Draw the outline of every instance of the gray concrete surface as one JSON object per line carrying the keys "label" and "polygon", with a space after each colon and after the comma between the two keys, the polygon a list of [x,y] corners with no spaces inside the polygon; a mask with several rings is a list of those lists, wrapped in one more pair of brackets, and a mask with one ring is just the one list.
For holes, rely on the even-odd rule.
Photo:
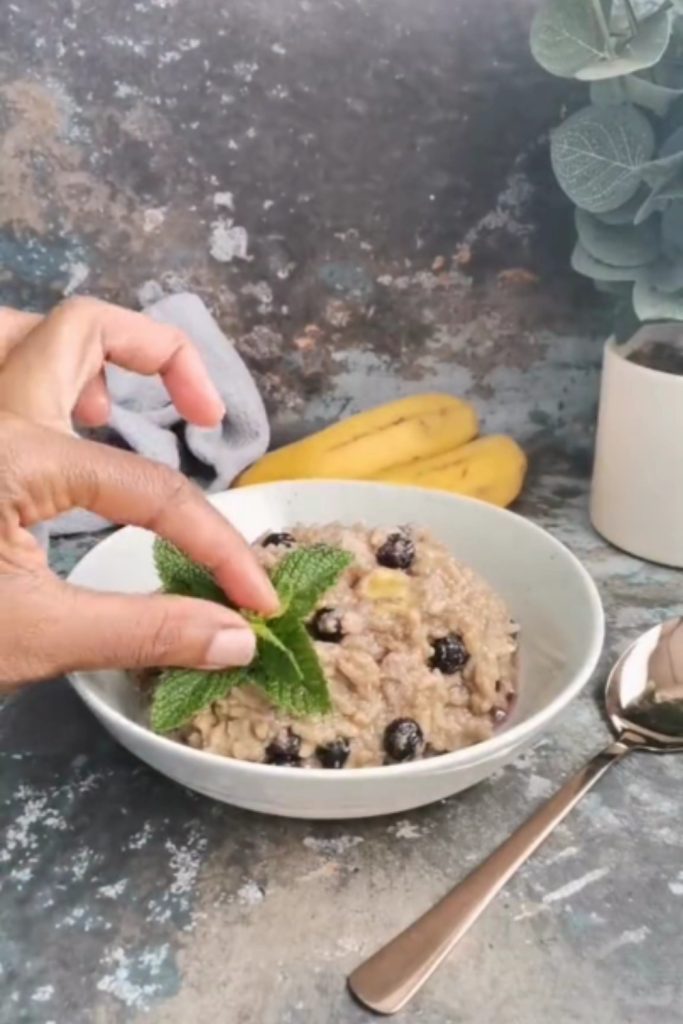
{"label": "gray concrete surface", "polygon": [[[680,573],[646,566],[607,548],[587,526],[586,495],[600,347],[609,320],[590,292],[566,270],[572,220],[547,168],[547,131],[577,94],[532,66],[525,41],[533,3],[522,0],[320,0],[194,1],[23,0],[0,8],[0,301],[43,309],[67,292],[89,291],[130,305],[164,291],[192,288],[204,297],[253,367],[269,404],[277,439],[284,439],[374,400],[437,386],[473,398],[489,428],[514,432],[533,454],[530,482],[520,509],[570,545],[594,574],[606,603],[610,633],[601,671],[551,735],[499,777],[459,797],[400,819],[321,825],[258,818],[199,798],[149,771],[112,743],[61,680],[27,690],[0,706],[0,1024],[178,1024],[203,1019],[229,1024],[355,1024],[368,1018],[344,993],[344,973],[472,867],[608,735],[595,699],[609,662],[621,645],[660,616],[682,612]],[[683,992],[679,963],[683,926],[680,795],[683,761],[655,758],[627,762],[593,794],[509,888],[401,1020],[435,1024],[648,1024],[680,1021]],[[53,553],[56,568],[65,572],[93,541],[87,537],[60,542]]]}

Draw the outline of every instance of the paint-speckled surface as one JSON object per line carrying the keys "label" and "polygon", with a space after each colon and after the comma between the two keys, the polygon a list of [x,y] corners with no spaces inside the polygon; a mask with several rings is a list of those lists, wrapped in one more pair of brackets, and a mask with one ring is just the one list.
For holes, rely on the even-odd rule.
{"label": "paint-speckled surface", "polygon": [[[0,837],[2,1024],[181,1022],[202,1018],[258,1024],[319,1020],[349,1024],[366,1018],[344,993],[344,974],[372,949],[429,904],[499,841],[608,735],[595,699],[610,660],[625,642],[663,615],[683,612],[679,572],[649,567],[607,548],[587,527],[585,485],[563,472],[547,472],[532,486],[522,508],[572,547],[591,569],[605,601],[609,620],[609,645],[594,687],[573,704],[556,731],[496,778],[457,798],[399,819],[323,825],[259,818],[200,798],[159,777],[112,744],[62,682],[47,684],[10,700],[0,713],[2,816],[7,827]],[[402,1019],[438,1024],[480,1019],[510,1024],[593,1024],[677,1023],[683,994],[678,953],[683,939],[683,828],[680,812],[683,758],[644,756],[625,763],[590,796],[506,891]],[[85,542],[68,541],[59,545],[57,563],[66,571]]]}
{"label": "paint-speckled surface", "polygon": [[[522,510],[549,528],[582,558],[600,585],[609,615],[608,649],[593,689],[573,705],[555,732],[493,782],[404,819],[322,826],[262,819],[195,797],[150,772],[112,744],[61,681],[25,691],[0,707],[0,1024],[183,1024],[194,1019],[239,1024],[356,1024],[367,1017],[344,993],[344,973],[476,863],[607,736],[595,698],[610,660],[621,645],[661,616],[682,612],[680,573],[644,565],[608,549],[587,527],[585,475],[591,440],[603,315],[587,290],[566,271],[571,216],[548,173],[546,133],[575,94],[531,65],[525,41],[533,0],[245,0],[234,4],[159,0],[114,5],[103,0],[25,0],[0,7],[0,301],[44,308],[63,294],[85,289],[128,304],[187,287],[202,294],[254,369],[281,439],[384,397],[435,386],[473,397],[490,429],[510,429],[530,447],[534,467]],[[429,1024],[594,1024],[672,1024],[680,1020],[683,913],[681,793],[683,759],[651,758],[624,763],[579,809],[507,890],[402,1019]],[[62,541],[52,554],[64,572],[92,540]]]}
{"label": "paint-speckled surface", "polygon": [[[31,0],[0,7],[0,166],[0,300],[43,307],[63,294],[85,289],[130,305],[188,287],[203,296],[257,373],[277,430],[283,437],[382,397],[438,386],[472,394],[493,428],[510,423],[525,437],[557,421],[585,449],[586,432],[571,424],[594,403],[598,347],[588,335],[605,332],[586,305],[587,288],[566,273],[571,215],[548,171],[547,134],[575,93],[534,66],[526,48],[533,0],[429,0],[416,6],[407,0],[243,0],[239,5],[150,0],[118,5],[102,0]],[[525,402],[516,401],[523,381]]]}

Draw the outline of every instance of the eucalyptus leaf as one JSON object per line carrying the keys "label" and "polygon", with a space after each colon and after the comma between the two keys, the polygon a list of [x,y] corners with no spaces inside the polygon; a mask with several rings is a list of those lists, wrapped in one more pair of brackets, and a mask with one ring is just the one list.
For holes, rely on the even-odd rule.
{"label": "eucalyptus leaf", "polygon": [[594,281],[594,287],[599,292],[623,298],[630,295],[632,290],[632,282],[599,281]]}
{"label": "eucalyptus leaf", "polygon": [[631,338],[641,326],[633,308],[633,303],[632,294],[633,290],[631,287],[628,296],[618,301],[615,311],[614,318],[614,336],[618,343],[625,343]]}
{"label": "eucalyptus leaf", "polygon": [[624,87],[624,83],[625,79],[618,77],[591,82],[589,91],[591,103],[596,106],[600,107],[616,105],[626,101],[626,95]]}
{"label": "eucalyptus leaf", "polygon": [[[649,74],[654,84],[674,90],[680,89],[683,85],[683,67],[681,67],[681,55],[674,52],[679,47],[671,45],[659,63],[649,70]],[[678,23],[682,19],[677,19]]]}
{"label": "eucalyptus leaf", "polygon": [[652,112],[660,118],[667,115],[673,103],[683,95],[683,88],[673,88],[650,81],[636,74],[619,77],[592,81],[590,85],[590,99],[595,106],[609,106],[625,102],[631,102]]}
{"label": "eucalyptus leaf", "polygon": [[660,149],[658,158],[647,162],[642,169],[642,176],[645,182],[653,188],[665,185],[676,175],[683,170],[683,128],[678,128],[665,140]]}
{"label": "eucalyptus leaf", "polygon": [[672,263],[664,260],[660,260],[650,268],[647,275],[647,279],[652,286],[658,291],[667,294],[683,291],[683,260],[676,263]]}
{"label": "eucalyptus leaf", "polygon": [[674,260],[683,257],[683,201],[672,201],[663,212],[661,220],[662,246],[664,253]]}
{"label": "eucalyptus leaf", "polygon": [[584,248],[594,259],[614,267],[640,267],[654,261],[659,253],[660,241],[657,226],[653,221],[647,221],[637,227],[632,225],[608,225],[586,211],[578,209],[575,213],[575,223],[579,240]]}
{"label": "eucalyptus leaf", "polygon": [[666,320],[683,320],[683,291],[675,293],[665,293],[656,288],[647,280],[640,280],[635,283],[633,293],[633,305],[636,314],[641,321]]}
{"label": "eucalyptus leaf", "polygon": [[650,110],[661,118],[666,115],[674,101],[683,95],[683,88],[672,88],[649,81],[636,75],[631,75],[619,80],[622,90],[626,98],[636,104]]}
{"label": "eucalyptus leaf", "polygon": [[683,200],[683,172],[669,181],[652,190],[647,198],[643,201],[634,218],[634,224],[639,225],[654,213],[664,211],[672,201]]}
{"label": "eucalyptus leaf", "polygon": [[648,191],[643,185],[627,202],[618,207],[614,210],[601,213],[595,215],[602,221],[607,224],[634,224],[638,212],[648,197]]}
{"label": "eucalyptus leaf", "polygon": [[551,162],[560,186],[576,205],[591,212],[600,213],[616,209],[629,200],[636,192],[640,183],[642,166],[651,159],[655,143],[653,128],[645,116],[632,105],[624,104],[612,107],[586,107],[567,118],[551,135]]}
{"label": "eucalyptus leaf", "polygon": [[[672,17],[667,3],[656,12],[641,22],[637,31],[629,40],[624,43],[616,57],[595,61],[578,69],[575,73],[576,79],[588,81],[631,74],[636,71],[650,67],[659,61],[667,49],[672,29]],[[571,6],[576,0],[571,0],[567,6]]]}
{"label": "eucalyptus leaf", "polygon": [[[678,129],[683,123],[683,94],[673,102],[666,116],[663,120],[661,138],[670,138]],[[683,67],[683,56],[681,62]]]}
{"label": "eucalyptus leaf", "polygon": [[[609,44],[606,40],[595,10],[592,0],[573,0],[569,3],[564,0],[547,0],[537,12],[532,21],[530,37],[531,52],[538,63],[549,72],[560,77],[574,77],[581,69],[610,58]],[[606,24],[609,19],[611,3],[602,3]]]}
{"label": "eucalyptus leaf", "polygon": [[680,153],[683,149],[683,127],[679,127],[672,132],[665,140],[662,144],[658,155],[663,158]]}
{"label": "eucalyptus leaf", "polygon": [[615,267],[597,260],[583,247],[581,243],[577,242],[571,256],[571,266],[577,273],[597,281],[607,282],[634,281],[642,277],[647,272],[647,267]]}
{"label": "eucalyptus leaf", "polygon": [[665,185],[681,171],[683,170],[683,150],[672,154],[643,164],[642,173],[643,180],[652,188],[656,188]]}

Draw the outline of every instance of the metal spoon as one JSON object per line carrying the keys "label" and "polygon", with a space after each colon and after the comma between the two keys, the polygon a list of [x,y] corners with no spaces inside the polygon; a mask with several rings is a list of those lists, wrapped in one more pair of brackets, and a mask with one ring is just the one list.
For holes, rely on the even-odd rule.
{"label": "metal spoon", "polygon": [[666,622],[646,632],[622,655],[609,676],[605,693],[605,709],[616,735],[612,743],[571,779],[508,839],[435,906],[355,970],[347,979],[351,992],[363,1005],[379,1014],[391,1015],[403,1008],[437,968],[507,882],[608,769],[632,751],[683,752],[683,617]]}

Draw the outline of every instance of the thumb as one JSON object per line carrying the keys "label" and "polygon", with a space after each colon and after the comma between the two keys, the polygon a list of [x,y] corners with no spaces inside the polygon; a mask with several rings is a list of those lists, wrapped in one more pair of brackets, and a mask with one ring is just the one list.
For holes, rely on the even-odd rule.
{"label": "thumb", "polygon": [[255,636],[247,624],[236,612],[211,602],[169,595],[123,595],[94,592],[72,586],[54,578],[52,583],[43,577],[39,600],[34,589],[31,604],[24,615],[17,616],[18,608],[14,605],[14,620],[28,618],[31,627],[14,633],[14,644],[2,646],[13,653],[0,667],[0,682],[10,684],[28,679],[41,679],[74,670],[176,666],[215,669],[249,664],[255,655]]}

